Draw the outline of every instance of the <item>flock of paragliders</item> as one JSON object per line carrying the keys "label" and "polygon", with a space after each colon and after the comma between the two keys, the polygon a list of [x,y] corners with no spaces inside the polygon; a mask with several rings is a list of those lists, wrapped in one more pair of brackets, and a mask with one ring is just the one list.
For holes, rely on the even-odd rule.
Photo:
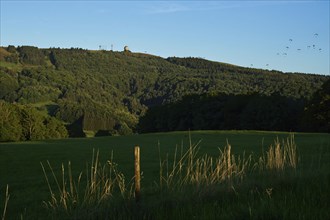
{"label": "flock of paragliders", "polygon": [[[322,48],[318,48],[315,42],[309,45],[305,45],[307,46],[304,48],[294,48],[294,40],[291,38],[287,40],[289,44],[283,48],[286,51],[278,52],[276,54],[277,56],[281,56],[285,57],[288,56],[290,50],[291,52],[295,50],[298,52],[300,52],[304,50],[310,50],[322,52]],[[317,37],[318,39],[319,34],[318,33],[314,33],[314,41]],[[269,67],[269,64],[266,64],[266,67]],[[251,67],[253,67],[253,64],[251,64]]]}
{"label": "flock of paragliders", "polygon": [[[320,53],[322,50],[322,48],[317,48],[316,44],[314,43],[315,44],[307,45],[306,48],[308,50],[312,49],[314,50],[318,50]],[[287,56],[288,55],[288,51],[290,48],[290,46],[286,46],[286,48],[285,46],[286,52],[281,52],[283,53],[278,52],[277,55]],[[314,38],[317,38],[318,37],[318,33],[315,33],[314,36]],[[292,45],[293,39],[290,38],[289,41],[290,45],[291,43]],[[301,51],[304,49],[300,48],[296,48],[297,51]]]}

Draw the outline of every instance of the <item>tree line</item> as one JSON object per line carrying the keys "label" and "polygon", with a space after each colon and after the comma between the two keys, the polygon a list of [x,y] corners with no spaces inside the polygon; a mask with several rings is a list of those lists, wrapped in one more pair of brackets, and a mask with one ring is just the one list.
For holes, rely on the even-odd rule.
{"label": "tree line", "polygon": [[140,132],[161,132],[181,130],[256,130],[283,131],[302,131],[325,132],[330,132],[330,80],[328,80],[319,91],[316,92],[311,100],[307,101],[303,99],[294,99],[275,94],[268,96],[258,94],[242,95],[211,94],[197,95],[188,95],[178,102],[150,108],[140,120],[138,127]]}

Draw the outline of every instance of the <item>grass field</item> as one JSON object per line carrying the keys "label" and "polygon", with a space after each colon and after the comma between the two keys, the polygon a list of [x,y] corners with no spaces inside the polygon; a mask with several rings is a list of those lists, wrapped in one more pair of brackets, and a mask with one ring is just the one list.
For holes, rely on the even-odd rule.
{"label": "grass field", "polygon": [[[70,160],[74,179],[78,176],[79,172],[84,171],[87,163],[91,164],[93,149],[100,151],[100,162],[107,162],[113,153],[113,161],[118,164],[118,169],[124,173],[126,183],[130,182],[134,174],[134,146],[138,144],[141,148],[142,192],[142,200],[137,208],[134,201],[126,200],[111,203],[115,209],[106,208],[108,214],[99,215],[95,213],[83,218],[94,218],[125,219],[129,218],[144,219],[215,219],[220,216],[224,219],[242,218],[289,219],[329,219],[330,177],[330,134],[318,134],[296,133],[295,140],[298,150],[298,166],[295,172],[252,174],[246,177],[242,182],[230,185],[212,186],[207,190],[201,190],[189,185],[183,190],[165,193],[158,190],[160,170],[159,166],[160,158],[172,158],[176,147],[188,149],[190,142],[198,145],[200,155],[206,154],[213,157],[219,155],[219,148],[224,149],[228,142],[232,147],[232,153],[236,155],[244,153],[251,154],[256,158],[273,143],[276,138],[283,139],[288,137],[290,133],[278,132],[236,131],[193,131],[189,136],[189,132],[179,132],[148,134],[127,136],[56,140],[15,143],[0,143],[0,213],[4,208],[6,187],[8,183],[10,197],[6,211],[6,219],[43,219],[50,216],[56,219],[43,205],[43,201],[50,201],[50,194],[40,162],[46,164],[48,160],[57,176],[61,176],[61,164],[66,165]],[[73,216],[66,216],[69,220]]]}

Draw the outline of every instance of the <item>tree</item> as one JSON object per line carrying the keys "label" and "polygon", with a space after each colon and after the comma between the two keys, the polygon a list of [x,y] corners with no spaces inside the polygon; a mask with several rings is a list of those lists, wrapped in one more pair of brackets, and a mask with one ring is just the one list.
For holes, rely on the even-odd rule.
{"label": "tree", "polygon": [[317,91],[305,109],[304,116],[302,124],[302,129],[306,131],[330,132],[330,79],[323,84],[323,85],[320,90]]}
{"label": "tree", "polygon": [[0,99],[6,98],[5,97],[9,94],[15,92],[19,87],[17,80],[17,79],[12,76],[9,70],[3,72],[1,68],[0,75]]}
{"label": "tree", "polygon": [[47,117],[44,121],[46,130],[45,130],[44,134],[44,138],[49,139],[60,138],[64,138],[68,137],[68,132],[62,122],[57,119],[53,117]]}
{"label": "tree", "polygon": [[40,51],[37,47],[27,46],[21,46],[23,47],[18,47],[17,49],[19,52],[20,56],[19,56],[21,64],[22,63],[36,65],[42,65],[45,63],[45,59],[44,55],[41,50]]}
{"label": "tree", "polygon": [[11,53],[15,53],[16,51],[16,50],[15,46],[11,45],[10,45],[7,47],[7,51]]}
{"label": "tree", "polygon": [[0,142],[12,141],[16,141],[20,140],[22,132],[22,127],[20,123],[20,116],[17,107],[1,100],[0,101]]}
{"label": "tree", "polygon": [[21,122],[23,130],[23,135],[26,140],[33,140],[44,139],[44,135],[46,128],[44,124],[43,123],[43,118],[41,114],[34,108],[30,107],[26,107],[21,109]]}

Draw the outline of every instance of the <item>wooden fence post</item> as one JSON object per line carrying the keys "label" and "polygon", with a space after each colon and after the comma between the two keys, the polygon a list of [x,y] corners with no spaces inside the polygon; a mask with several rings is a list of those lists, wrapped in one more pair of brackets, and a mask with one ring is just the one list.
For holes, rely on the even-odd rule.
{"label": "wooden fence post", "polygon": [[140,150],[139,146],[135,146],[134,150],[135,162],[135,198],[136,202],[139,202],[140,200],[140,186],[141,188],[140,181]]}

